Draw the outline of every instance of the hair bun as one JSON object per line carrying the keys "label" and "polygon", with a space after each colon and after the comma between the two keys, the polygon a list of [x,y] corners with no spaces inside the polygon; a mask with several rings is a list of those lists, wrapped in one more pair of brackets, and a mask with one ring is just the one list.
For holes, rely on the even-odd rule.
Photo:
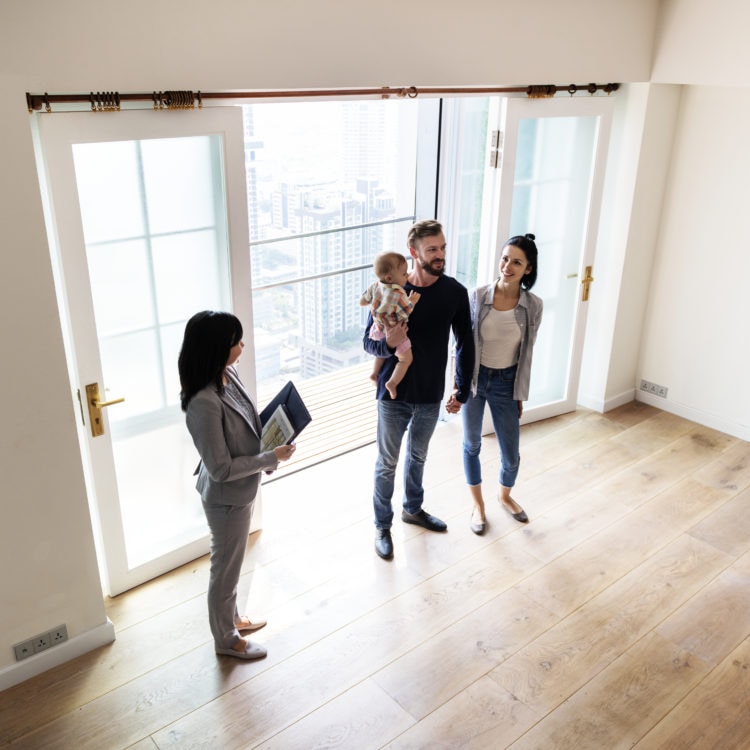
{"label": "hair bun", "polygon": [[532,233],[528,233],[524,235],[526,238],[532,241],[536,240],[535,239],[535,235]]}

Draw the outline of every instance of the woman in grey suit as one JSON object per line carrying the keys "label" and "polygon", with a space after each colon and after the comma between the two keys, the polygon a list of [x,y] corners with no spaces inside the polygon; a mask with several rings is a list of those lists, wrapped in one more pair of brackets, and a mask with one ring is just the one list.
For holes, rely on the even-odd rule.
{"label": "woman in grey suit", "polygon": [[269,451],[260,451],[261,424],[254,402],[244,388],[233,366],[238,360],[243,348],[241,323],[233,314],[223,312],[204,311],[196,314],[187,322],[178,362],[181,390],[181,405],[186,414],[187,427],[200,456],[196,488],[200,493],[211,536],[208,600],[209,621],[217,653],[244,659],[264,658],[267,652],[265,648],[240,636],[241,631],[254,631],[264,626],[266,622],[253,622],[239,614],[236,606],[237,588],[261,471],[274,471],[280,462],[289,459],[295,450],[295,445],[284,445]]}

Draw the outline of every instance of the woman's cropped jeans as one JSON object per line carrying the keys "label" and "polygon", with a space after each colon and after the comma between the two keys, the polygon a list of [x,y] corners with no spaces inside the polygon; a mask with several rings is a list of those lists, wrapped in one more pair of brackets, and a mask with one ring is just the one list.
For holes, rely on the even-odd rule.
{"label": "woman's cropped jeans", "polygon": [[492,369],[480,365],[477,384],[477,394],[470,397],[462,409],[464,431],[463,450],[464,471],[467,484],[471,486],[482,484],[480,457],[482,426],[485,404],[489,406],[495,433],[499,444],[501,456],[501,466],[499,474],[499,483],[506,487],[514,487],[520,465],[519,445],[520,429],[519,424],[518,403],[513,397],[516,369],[516,365],[502,369]]}

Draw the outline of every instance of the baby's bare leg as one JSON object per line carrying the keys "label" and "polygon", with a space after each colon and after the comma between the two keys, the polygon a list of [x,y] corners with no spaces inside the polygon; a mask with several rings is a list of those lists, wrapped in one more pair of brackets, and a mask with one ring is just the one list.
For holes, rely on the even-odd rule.
{"label": "baby's bare leg", "polygon": [[410,348],[396,356],[398,360],[391,377],[386,383],[385,386],[393,400],[397,395],[397,385],[401,382],[413,360],[413,354]]}
{"label": "baby's bare leg", "polygon": [[385,361],[385,358],[375,358],[373,364],[373,368],[372,372],[369,377],[373,382],[377,383],[378,377],[381,370]]}

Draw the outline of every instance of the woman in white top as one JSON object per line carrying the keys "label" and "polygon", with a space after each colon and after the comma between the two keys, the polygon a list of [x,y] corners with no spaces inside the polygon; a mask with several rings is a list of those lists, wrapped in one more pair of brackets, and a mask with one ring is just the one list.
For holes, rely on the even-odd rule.
{"label": "woman in white top", "polygon": [[542,316],[543,300],[528,291],[537,279],[537,250],[534,234],[512,237],[504,244],[499,266],[499,278],[491,284],[474,289],[470,295],[471,313],[476,355],[471,394],[462,411],[464,431],[463,458],[465,475],[473,503],[471,530],[477,534],[483,534],[487,524],[481,486],[482,480],[480,459],[482,423],[486,404],[489,408],[501,454],[501,466],[499,476],[499,502],[518,522],[527,523],[529,518],[523,509],[511,496],[520,464],[519,444],[520,424],[524,401],[528,398],[532,353]]}

